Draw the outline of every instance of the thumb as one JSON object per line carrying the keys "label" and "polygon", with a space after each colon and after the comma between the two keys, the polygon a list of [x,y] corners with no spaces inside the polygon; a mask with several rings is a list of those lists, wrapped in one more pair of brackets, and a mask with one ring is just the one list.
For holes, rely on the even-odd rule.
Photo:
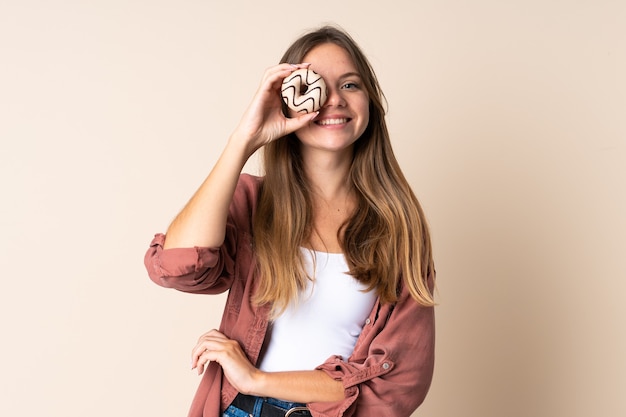
{"label": "thumb", "polygon": [[309,123],[313,121],[319,114],[319,112],[309,113],[304,115],[293,118],[287,119],[286,127],[287,133],[291,133],[305,126]]}

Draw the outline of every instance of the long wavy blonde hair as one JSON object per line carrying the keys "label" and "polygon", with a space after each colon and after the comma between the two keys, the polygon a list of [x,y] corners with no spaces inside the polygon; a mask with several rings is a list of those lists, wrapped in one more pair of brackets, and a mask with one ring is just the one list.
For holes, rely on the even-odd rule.
{"label": "long wavy blonde hair", "polygon": [[[349,53],[361,76],[369,97],[370,120],[365,132],[355,143],[349,179],[357,197],[357,204],[353,214],[340,229],[338,237],[350,269],[349,273],[371,290],[375,290],[382,302],[396,302],[402,285],[406,285],[414,299],[421,305],[431,306],[435,303],[431,289],[434,284],[434,270],[430,234],[421,206],[401,170],[393,152],[385,120],[384,96],[370,63],[351,37],[342,30],[328,25],[299,37],[287,50],[281,59],[280,63],[299,63],[310,50],[323,43],[333,43],[343,48]],[[260,276],[259,287],[254,301],[260,304],[271,303],[274,315],[280,314],[291,301],[295,300],[310,278],[306,275],[301,249],[308,241],[311,235],[312,206],[310,198],[312,194],[304,174],[299,141],[294,133],[266,145],[263,150],[263,161],[266,171],[253,221],[254,242]]]}

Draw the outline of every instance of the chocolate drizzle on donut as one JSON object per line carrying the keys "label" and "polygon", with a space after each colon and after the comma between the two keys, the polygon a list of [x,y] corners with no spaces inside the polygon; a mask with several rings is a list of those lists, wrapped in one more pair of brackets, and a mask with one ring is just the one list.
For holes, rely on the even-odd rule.
{"label": "chocolate drizzle on donut", "polygon": [[299,113],[309,113],[319,110],[324,103],[327,97],[327,91],[325,82],[321,76],[308,68],[304,68],[295,71],[289,76],[284,79],[281,92],[283,100],[288,107]]}

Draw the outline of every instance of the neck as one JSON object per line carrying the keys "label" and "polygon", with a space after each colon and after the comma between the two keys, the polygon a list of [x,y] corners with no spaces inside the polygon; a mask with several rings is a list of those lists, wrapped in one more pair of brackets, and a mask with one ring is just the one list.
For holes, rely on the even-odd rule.
{"label": "neck", "polygon": [[313,249],[328,252],[338,253],[342,251],[341,237],[342,233],[341,229],[352,212],[355,205],[355,197],[349,177],[352,160],[352,149],[347,149],[341,152],[306,152],[303,159],[304,172],[311,191],[312,217],[311,234],[307,239],[306,245]]}
{"label": "neck", "polygon": [[345,200],[350,192],[351,186],[349,179],[349,175],[352,158],[351,150],[344,152],[340,155],[334,152],[318,153],[314,155],[309,154],[303,160],[304,171],[307,179],[313,191],[324,201],[329,202],[340,200]]}

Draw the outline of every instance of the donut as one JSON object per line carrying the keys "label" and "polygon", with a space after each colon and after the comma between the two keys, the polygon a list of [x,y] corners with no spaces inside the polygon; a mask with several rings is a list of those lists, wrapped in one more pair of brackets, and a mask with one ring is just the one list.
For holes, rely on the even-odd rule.
{"label": "donut", "polygon": [[295,71],[283,80],[281,92],[283,100],[288,107],[299,113],[310,113],[319,110],[327,99],[327,87],[322,77],[311,69],[306,68],[302,68]]}

